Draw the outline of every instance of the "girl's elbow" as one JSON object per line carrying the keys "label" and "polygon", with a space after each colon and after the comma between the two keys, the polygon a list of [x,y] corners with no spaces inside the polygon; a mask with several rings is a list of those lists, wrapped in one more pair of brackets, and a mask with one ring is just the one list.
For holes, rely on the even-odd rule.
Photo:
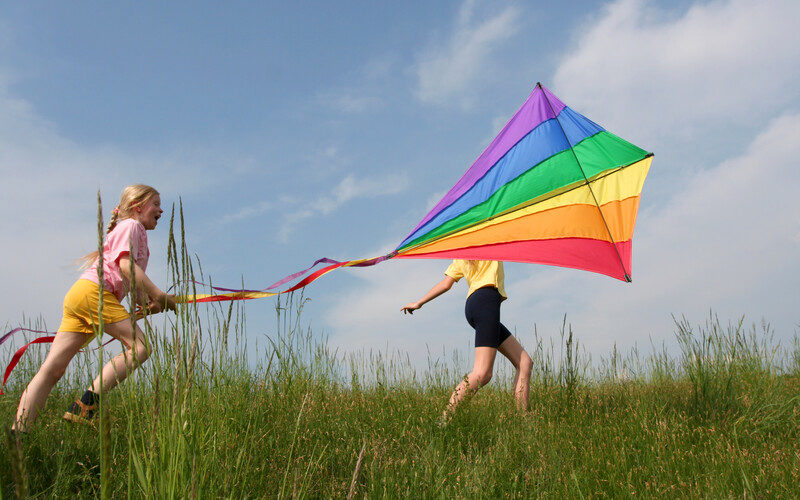
{"label": "girl's elbow", "polygon": [[127,280],[131,280],[132,276],[130,271],[128,267],[126,266],[120,266],[119,268],[120,272]]}

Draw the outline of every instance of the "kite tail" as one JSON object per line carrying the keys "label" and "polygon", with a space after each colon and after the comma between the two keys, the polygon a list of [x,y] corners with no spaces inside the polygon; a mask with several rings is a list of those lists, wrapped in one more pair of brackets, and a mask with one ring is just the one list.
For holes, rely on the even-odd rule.
{"label": "kite tail", "polygon": [[0,387],[0,395],[4,395],[4,389],[6,382],[14,368],[18,363],[21,357],[31,344],[46,343],[54,342],[55,337],[54,332],[41,331],[18,327],[18,328],[13,329],[1,337],[0,338],[0,345],[7,341],[14,334],[22,331],[26,331],[31,333],[46,334],[46,336],[40,337],[35,339],[16,351],[6,368],[2,384]]}
{"label": "kite tail", "polygon": [[[374,258],[340,262],[329,258],[321,258],[314,262],[309,268],[293,273],[262,290],[256,290],[225,288],[208,285],[195,281],[193,283],[208,287],[215,292],[224,292],[215,294],[202,294],[180,295],[175,296],[175,301],[179,303],[192,303],[213,302],[256,299],[290,293],[303,288],[320,277],[340,267],[365,267],[372,266],[397,255],[396,251],[386,255]],[[47,335],[35,339],[25,345],[16,352],[7,366],[0,391],[2,396],[6,381],[28,347],[33,344],[52,343],[57,332],[38,331],[19,327],[12,330],[0,337],[0,346],[14,334],[23,331]],[[283,291],[270,291],[306,274],[322,262],[329,265],[310,274],[293,286]]]}
{"label": "kite tail", "polygon": [[3,395],[6,382],[14,368],[18,363],[21,357],[30,345],[42,343],[51,343],[55,340],[55,335],[47,336],[37,338],[28,343],[16,351],[6,368],[2,384],[0,387],[0,395]]}
{"label": "kite tail", "polygon": [[[174,300],[179,303],[195,303],[246,300],[269,297],[293,292],[305,287],[320,277],[338,268],[345,267],[367,267],[372,266],[396,256],[398,252],[394,251],[388,254],[374,258],[345,261],[338,261],[327,258],[318,259],[308,268],[291,274],[264,289],[258,290],[225,288],[207,285],[214,292],[224,292],[222,293],[177,295]],[[293,286],[283,291],[271,291],[310,272],[314,268],[321,263],[330,264],[310,274]]]}
{"label": "kite tail", "polygon": [[[33,344],[52,343],[54,340],[57,332],[52,332],[35,330],[19,327],[13,329],[7,333],[0,337],[0,346],[4,343],[13,335],[22,331],[46,335],[34,339],[16,351],[5,370],[4,376],[0,390],[0,395],[4,395],[4,389],[7,380],[14,369],[29,346]],[[112,342],[113,338],[102,345],[105,346]]]}
{"label": "kite tail", "polygon": [[13,335],[17,333],[22,331],[26,331],[32,333],[51,335],[55,335],[55,332],[51,332],[35,330],[19,327],[14,329],[13,329],[5,334],[0,338],[0,346],[4,343]]}

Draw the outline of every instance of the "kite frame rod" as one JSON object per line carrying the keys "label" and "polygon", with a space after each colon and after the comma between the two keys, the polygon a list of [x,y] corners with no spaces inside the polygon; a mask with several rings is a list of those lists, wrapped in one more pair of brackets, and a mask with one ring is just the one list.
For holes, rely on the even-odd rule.
{"label": "kite frame rod", "polygon": [[544,97],[560,128],[565,139],[569,145],[578,166],[583,176],[587,186],[597,207],[617,256],[625,277],[625,280],[630,283],[632,279],[622,259],[610,229],[601,209],[599,203],[577,155],[574,150],[573,146],[560,121],[559,116],[555,111],[541,83],[537,81],[537,86],[542,92]]}

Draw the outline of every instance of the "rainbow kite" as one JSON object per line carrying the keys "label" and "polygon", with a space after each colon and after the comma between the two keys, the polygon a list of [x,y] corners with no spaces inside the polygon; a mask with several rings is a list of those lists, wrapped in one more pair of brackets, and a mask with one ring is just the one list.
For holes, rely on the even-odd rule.
{"label": "rainbow kite", "polygon": [[643,183],[652,161],[653,155],[618,137],[568,107],[540,83],[532,94],[467,172],[401,244],[396,251],[398,258],[455,258],[539,263],[586,270],[629,281],[631,273],[631,243]]}
{"label": "rainbow kite", "polygon": [[[632,238],[643,184],[653,158],[652,154],[618,137],[570,108],[539,83],[522,106],[458,182],[424,218],[393,252],[377,258],[342,262],[325,258],[263,290],[228,289],[212,287],[214,291],[224,293],[183,296],[182,301],[242,300],[271,296],[300,289],[335,268],[369,266],[390,258],[417,258],[494,260],[536,263],[587,270],[631,282]],[[321,262],[329,264],[283,292],[270,291],[308,272]]]}

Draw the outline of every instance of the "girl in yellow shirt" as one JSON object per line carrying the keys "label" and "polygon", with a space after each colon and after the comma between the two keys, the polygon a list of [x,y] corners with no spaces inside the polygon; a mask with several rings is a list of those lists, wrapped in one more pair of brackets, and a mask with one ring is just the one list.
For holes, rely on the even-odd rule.
{"label": "girl in yellow shirt", "polygon": [[498,350],[514,365],[516,372],[513,386],[518,408],[527,411],[529,404],[530,378],[532,366],[531,358],[517,340],[500,321],[500,305],[507,297],[504,287],[504,272],[502,262],[495,261],[457,260],[452,262],[445,272],[445,278],[437,284],[419,301],[410,303],[400,309],[404,313],[411,314],[428,302],[448,291],[461,277],[466,277],[469,288],[465,309],[465,314],[468,322],[475,330],[475,359],[473,369],[455,389],[443,414],[443,422],[449,421],[457,407],[468,394],[473,393],[490,381],[493,373],[493,366]]}

